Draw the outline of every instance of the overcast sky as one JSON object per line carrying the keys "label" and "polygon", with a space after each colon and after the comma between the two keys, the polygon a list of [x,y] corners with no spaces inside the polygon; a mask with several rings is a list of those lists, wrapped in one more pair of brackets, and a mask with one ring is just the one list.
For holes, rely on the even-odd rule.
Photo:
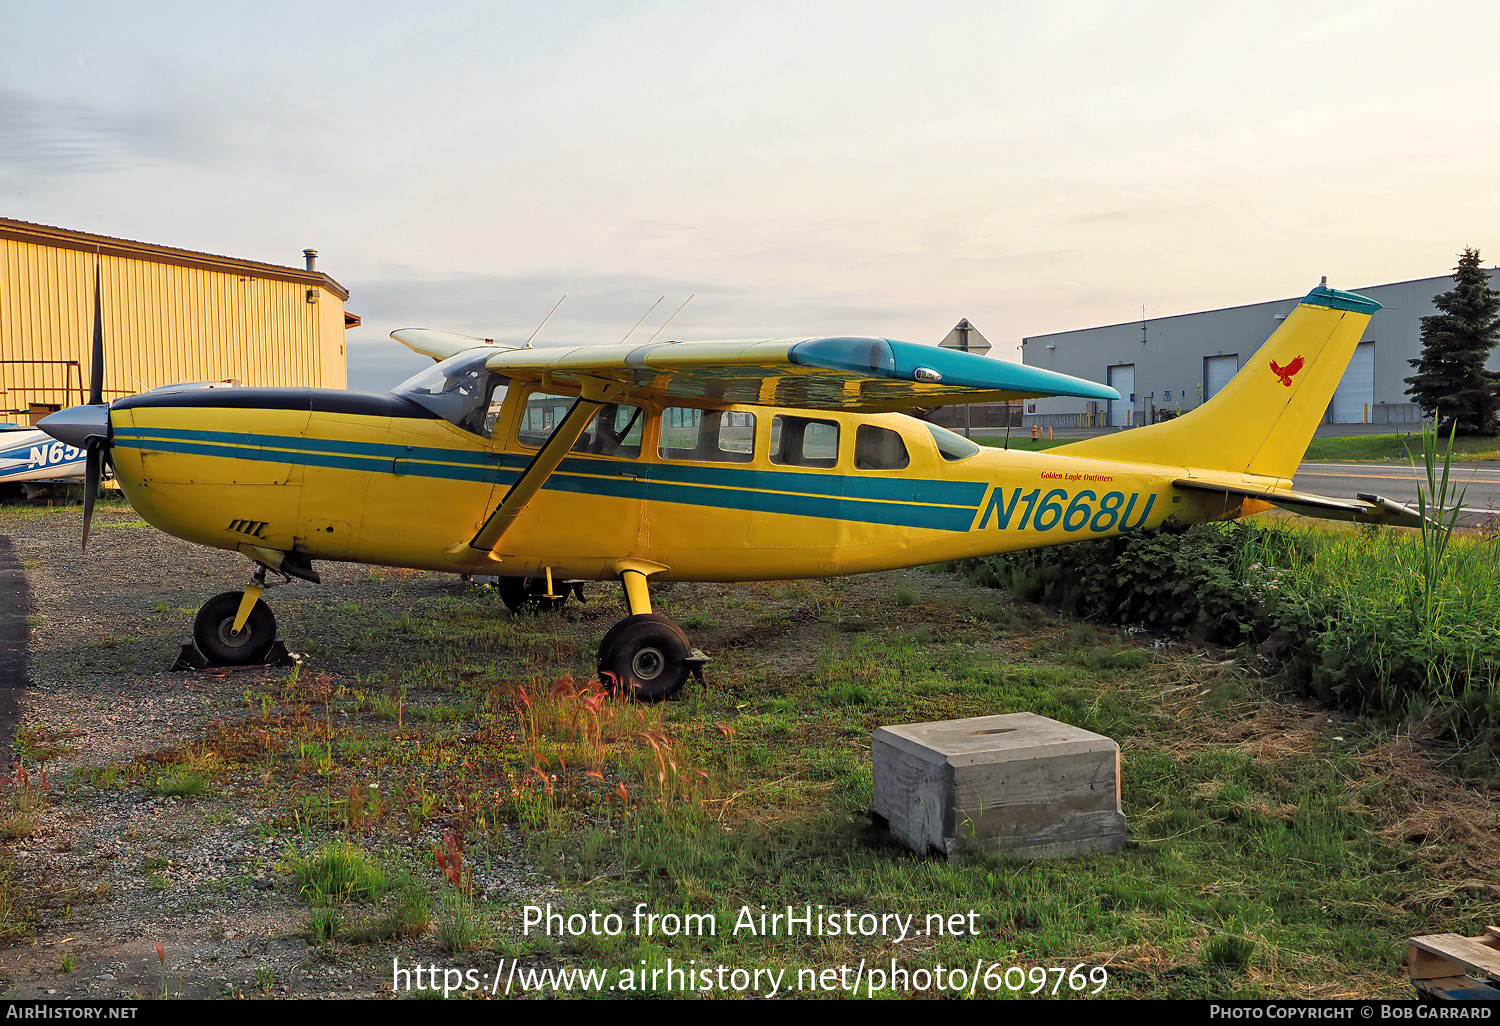
{"label": "overcast sky", "polygon": [[348,287],[364,326],[349,333],[351,385],[383,389],[423,363],[384,336],[402,325],[441,327],[519,341],[568,293],[539,342],[617,342],[659,296],[667,297],[633,337],[644,341],[689,295],[697,295],[662,337],[759,337],[840,333],[936,341],[965,315],[1007,355],[1022,336],[1198,309],[1300,295],[1326,274],[1333,286],[1354,287],[1446,273],[1466,244],[1500,257],[1500,5],[1492,2],[858,2],[671,2],[175,3],[0,0],[0,215],[134,239],[297,266],[304,246],[321,250],[320,267]]}

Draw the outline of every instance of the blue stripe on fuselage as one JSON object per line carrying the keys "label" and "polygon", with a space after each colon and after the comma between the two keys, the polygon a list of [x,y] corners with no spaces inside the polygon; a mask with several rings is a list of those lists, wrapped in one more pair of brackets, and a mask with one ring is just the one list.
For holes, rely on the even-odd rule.
{"label": "blue stripe on fuselage", "polygon": [[[802,515],[952,531],[968,531],[986,488],[985,483],[887,478],[866,478],[820,472],[796,472],[667,464],[571,456],[565,459],[544,486],[550,490],[656,500],[696,505]],[[115,445],[158,451],[500,484],[512,484],[531,458],[523,454],[233,432],[124,427],[114,430]]]}

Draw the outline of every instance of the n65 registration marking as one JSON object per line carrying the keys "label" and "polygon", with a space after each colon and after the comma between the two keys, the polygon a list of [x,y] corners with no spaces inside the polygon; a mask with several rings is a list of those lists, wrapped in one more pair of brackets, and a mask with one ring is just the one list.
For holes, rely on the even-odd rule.
{"label": "n65 registration marking", "polygon": [[83,450],[56,441],[51,443],[31,447],[29,454],[29,466],[35,468],[62,464],[75,461],[83,455]]}
{"label": "n65 registration marking", "polygon": [[1046,490],[1035,488],[1025,492],[1020,488],[1010,490],[997,486],[992,491],[977,527],[985,530],[992,522],[996,530],[1017,529],[1045,532],[1057,529],[1070,533],[1084,531],[1099,534],[1115,531],[1128,532],[1140,528],[1148,518],[1156,497],[1155,493],[1148,493],[1138,515],[1134,512],[1143,497],[1137,492],[1106,491],[1101,495],[1090,489],[1084,489],[1072,494],[1062,488]]}

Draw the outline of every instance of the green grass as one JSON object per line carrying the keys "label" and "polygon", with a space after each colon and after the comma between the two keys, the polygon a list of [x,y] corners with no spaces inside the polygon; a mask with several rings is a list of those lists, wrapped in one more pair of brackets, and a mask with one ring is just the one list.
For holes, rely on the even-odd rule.
{"label": "green grass", "polygon": [[204,795],[208,790],[209,782],[203,774],[184,767],[177,767],[162,775],[155,784],[156,793],[166,796],[195,797]]}
{"label": "green grass", "polygon": [[384,869],[366,851],[346,841],[327,844],[311,856],[303,857],[294,852],[288,857],[288,868],[301,893],[311,906],[335,905],[353,900],[378,901],[390,888],[390,882]]}
{"label": "green grass", "polygon": [[[1338,460],[1393,461],[1405,462],[1413,458],[1420,464],[1422,448],[1420,431],[1401,433],[1320,437],[1313,438],[1304,459],[1308,461]],[[1500,437],[1455,437],[1453,447],[1455,460],[1487,460],[1500,459]]]}
{"label": "green grass", "polygon": [[[388,600],[303,599],[289,619],[330,646],[318,663],[336,674],[273,676],[244,690],[243,705],[172,758],[198,773],[263,783],[235,800],[255,804],[254,821],[301,837],[284,865],[307,909],[306,933],[318,942],[432,946],[452,955],[519,957],[531,963],[635,969],[688,962],[811,971],[896,957],[906,969],[985,962],[1022,966],[1109,965],[1108,996],[1278,997],[1328,994],[1405,996],[1399,941],[1413,932],[1476,932],[1500,916],[1500,898],[1466,883],[1494,871],[1494,855],[1419,817],[1438,809],[1446,822],[1492,823],[1494,812],[1438,779],[1390,729],[1344,720],[1335,725],[1264,696],[1257,676],[1180,646],[1158,647],[931,573],[837,581],[658,587],[652,601],[713,655],[707,688],[689,684],[681,701],[647,708],[593,700],[586,688],[595,642],[619,614],[613,594],[591,588],[590,604],[540,616],[509,619],[484,590],[455,591],[448,578],[417,578],[392,586]],[[870,733],[880,725],[1018,711],[1040,712],[1118,740],[1130,839],[1123,853],[1033,863],[979,856],[959,865],[910,853],[871,826]],[[882,937],[771,937],[731,932],[741,909],[765,903],[925,917],[974,913],[975,936],[916,936],[896,948]],[[523,936],[516,882],[565,910],[705,914],[721,927],[714,936]],[[146,787],[156,776],[139,768],[78,775],[79,786]],[[435,837],[458,878],[438,864]]]}
{"label": "green grass", "polygon": [[1008,441],[1004,433],[996,434],[974,435],[971,440],[978,444],[998,448],[1007,448],[1025,451],[1040,451],[1064,445],[1081,439],[1075,438],[1060,437],[1050,440],[1044,436],[1035,440],[1031,439],[1029,428],[1015,428]]}

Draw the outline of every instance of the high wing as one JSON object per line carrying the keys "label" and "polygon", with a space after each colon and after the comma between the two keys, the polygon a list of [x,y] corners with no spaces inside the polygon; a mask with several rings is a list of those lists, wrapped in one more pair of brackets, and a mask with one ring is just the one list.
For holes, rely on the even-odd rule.
{"label": "high wing", "polygon": [[1256,499],[1304,516],[1364,523],[1381,523],[1394,526],[1421,527],[1423,522],[1418,512],[1405,505],[1381,496],[1361,493],[1354,500],[1289,490],[1278,490],[1218,483],[1194,479],[1177,479],[1172,484],[1180,489]]}
{"label": "high wing", "polygon": [[877,338],[838,337],[531,348],[500,347],[488,340],[427,329],[400,329],[391,337],[438,360],[490,350],[485,367],[512,380],[576,387],[580,396],[471,540],[448,551],[460,560],[473,551],[493,553],[506,531],[566,455],[595,412],[605,405],[631,398],[716,407],[737,404],[870,412],[1049,396],[1115,400],[1121,398],[1114,388],[1046,370],[937,347]]}
{"label": "high wing", "polygon": [[[513,379],[578,382],[585,378],[622,385],[631,396],[708,405],[748,404],[870,412],[1049,396],[1063,396],[1102,400],[1120,399],[1118,392],[1109,386],[1042,369],[933,346],[877,338],[829,337],[804,339],[740,340],[496,350],[486,367]],[[405,330],[394,335],[405,343]]]}

